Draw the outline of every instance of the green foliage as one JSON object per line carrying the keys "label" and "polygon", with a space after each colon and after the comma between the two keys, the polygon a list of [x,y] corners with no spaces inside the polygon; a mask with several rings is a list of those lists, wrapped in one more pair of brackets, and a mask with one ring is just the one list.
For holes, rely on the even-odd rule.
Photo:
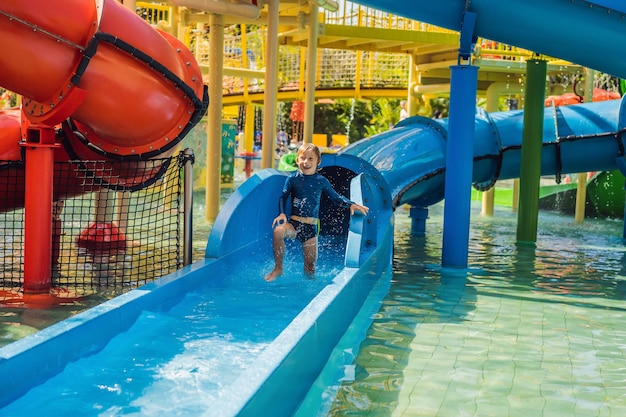
{"label": "green foliage", "polygon": [[[315,105],[314,126],[314,133],[321,134],[344,134],[348,135],[350,143],[388,130],[399,122],[401,100],[381,98],[372,100],[338,99],[328,103],[319,103]],[[293,122],[289,119],[292,103],[288,102],[279,107],[280,111],[278,123],[291,137],[293,129]],[[447,114],[447,102],[439,106],[445,106],[445,114]]]}
{"label": "green foliage", "polygon": [[435,97],[437,98],[430,99],[429,103],[432,110],[432,114],[427,117],[432,117],[435,113],[440,113],[442,118],[447,118],[449,113],[449,97]]}
{"label": "green foliage", "polygon": [[350,99],[339,99],[332,103],[316,105],[314,133],[347,134],[351,143],[366,137],[386,131],[399,121],[400,109],[400,100],[394,99],[390,100],[382,98],[369,101]]}
{"label": "green foliage", "polygon": [[331,104],[320,104],[316,105],[315,112],[314,133],[339,134],[344,134],[348,135],[350,144],[367,136],[366,128],[370,122],[371,112],[367,102],[359,100],[343,99],[339,99]]}
{"label": "green foliage", "polygon": [[395,99],[393,100],[383,98],[381,99],[376,99],[371,101],[371,105],[372,115],[370,125],[366,127],[367,136],[371,136],[388,130],[398,123],[400,115],[400,100]]}
{"label": "green foliage", "polygon": [[0,109],[17,107],[17,98],[18,98],[16,94],[2,88],[0,88]]}

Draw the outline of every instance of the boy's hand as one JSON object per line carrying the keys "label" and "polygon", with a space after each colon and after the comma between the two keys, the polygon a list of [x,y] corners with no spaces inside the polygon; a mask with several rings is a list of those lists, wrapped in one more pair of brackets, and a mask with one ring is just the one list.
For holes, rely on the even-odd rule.
{"label": "boy's hand", "polygon": [[369,209],[368,207],[357,204],[352,204],[350,207],[350,214],[352,215],[357,211],[364,215],[367,215],[369,211]]}
{"label": "boy's hand", "polygon": [[287,222],[287,216],[283,213],[281,213],[274,219],[272,224],[272,228],[276,227],[276,226]]}

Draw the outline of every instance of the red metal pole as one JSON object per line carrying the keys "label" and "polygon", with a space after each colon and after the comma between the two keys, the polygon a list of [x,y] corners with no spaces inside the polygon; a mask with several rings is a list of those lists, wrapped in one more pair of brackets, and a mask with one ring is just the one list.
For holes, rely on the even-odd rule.
{"label": "red metal pole", "polygon": [[52,245],[52,219],[54,156],[54,148],[58,146],[55,142],[55,133],[53,127],[41,125],[31,125],[26,132],[26,140],[20,144],[25,148],[25,217],[24,248],[24,293],[38,293],[49,292],[51,285]]}
{"label": "red metal pole", "polygon": [[244,171],[246,175],[246,178],[250,178],[252,171],[252,159],[250,158],[246,158],[245,161],[245,166]]}

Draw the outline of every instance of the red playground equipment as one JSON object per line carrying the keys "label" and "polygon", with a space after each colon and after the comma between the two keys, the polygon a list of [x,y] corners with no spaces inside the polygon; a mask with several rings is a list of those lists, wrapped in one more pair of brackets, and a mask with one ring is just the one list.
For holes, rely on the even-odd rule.
{"label": "red playground equipment", "polygon": [[[118,164],[118,184],[132,183],[156,176],[154,166],[142,172],[143,177],[130,176],[124,168],[130,164],[141,167],[145,160],[171,154],[174,148],[206,112],[208,97],[199,66],[187,48],[173,36],[153,28],[132,12],[114,0],[87,2],[80,0],[34,0],[27,2],[2,2],[0,10],[0,86],[23,96],[21,109],[0,112],[0,159],[26,162],[7,168],[18,172],[25,181],[7,192],[24,195],[25,227],[24,293],[44,293],[50,290],[52,247],[53,201],[81,192],[77,184],[58,184],[53,175],[55,161],[102,159]],[[14,203],[0,203],[0,210],[11,210]]]}

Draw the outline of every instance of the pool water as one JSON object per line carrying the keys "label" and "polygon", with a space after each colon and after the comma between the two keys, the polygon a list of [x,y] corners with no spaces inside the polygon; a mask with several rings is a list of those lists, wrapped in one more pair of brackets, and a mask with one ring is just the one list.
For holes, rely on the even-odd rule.
{"label": "pool water", "polygon": [[266,283],[262,276],[272,269],[271,248],[260,248],[261,256],[253,255],[245,262],[227,266],[206,277],[206,285],[185,295],[183,299],[170,306],[160,306],[152,311],[144,311],[129,330],[115,337],[99,352],[67,365],[63,371],[0,410],[0,416],[70,415],[75,416],[158,416],[171,415],[200,416],[226,396],[231,395],[238,389],[234,382],[256,362],[262,352],[341,269],[336,245],[330,245],[326,238],[320,238],[320,266],[314,280],[303,273],[301,252],[295,243],[289,243],[285,261],[285,274],[272,283]]}
{"label": "pool water", "polygon": [[99,291],[79,289],[75,291],[60,293],[61,301],[55,303],[51,306],[42,305],[25,308],[21,303],[13,306],[9,305],[0,305],[0,347],[4,346],[37,332],[53,324],[75,315],[80,312],[96,306],[122,293],[116,290],[112,291],[106,290]]}
{"label": "pool water", "polygon": [[342,342],[296,416],[374,416],[449,417],[469,416],[492,417],[626,416],[626,247],[622,239],[623,224],[621,220],[587,220],[581,225],[574,224],[573,218],[549,212],[540,212],[537,247],[516,245],[516,214],[509,208],[497,208],[494,217],[481,217],[479,204],[473,206],[468,270],[441,269],[442,204],[431,208],[426,237],[411,237],[407,213],[397,209],[393,275],[390,290],[377,310],[369,318],[363,317],[365,340],[353,346],[354,338]]}

